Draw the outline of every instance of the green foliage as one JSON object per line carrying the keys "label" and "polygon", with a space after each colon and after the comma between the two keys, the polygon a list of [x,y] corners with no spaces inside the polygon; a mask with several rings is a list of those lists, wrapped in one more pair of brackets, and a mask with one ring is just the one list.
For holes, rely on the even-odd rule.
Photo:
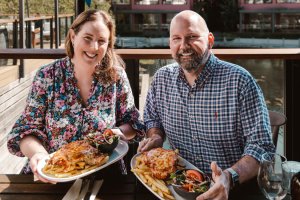
{"label": "green foliage", "polygon": [[[35,16],[39,12],[41,16],[48,15],[54,15],[54,0],[28,0],[24,0],[24,13],[26,17],[28,12],[27,7],[27,1],[28,1],[29,15],[30,17]],[[0,11],[1,15],[5,16],[6,15],[18,15],[19,13],[19,0],[1,0],[0,3]],[[59,14],[74,14],[75,12],[75,1],[73,0],[60,0],[58,1],[59,9]],[[106,11],[112,15],[110,1],[108,0],[92,0],[91,9],[100,9]],[[84,8],[88,9],[90,8],[86,4]]]}
{"label": "green foliage", "polygon": [[[24,0],[24,7],[25,11],[24,12],[26,16],[27,14],[27,1],[28,1],[28,5],[29,13],[30,16],[34,16],[36,13],[40,13],[42,15],[53,15],[54,13],[54,2],[53,0]],[[18,15],[19,13],[19,1],[17,0],[4,0],[0,1],[0,13],[3,15]],[[74,0],[60,0],[58,1],[59,7],[59,14],[70,14],[74,13]]]}
{"label": "green foliage", "polygon": [[111,9],[111,1],[109,0],[92,0],[90,8],[89,6],[88,8],[87,4],[85,4],[85,8],[86,10],[89,9],[96,9],[105,11],[111,15],[113,19],[115,19],[114,15]]}
{"label": "green foliage", "polygon": [[13,14],[17,14],[18,12],[18,0],[8,0],[10,1],[4,0],[6,1],[0,1],[0,11],[1,15]]}
{"label": "green foliage", "polygon": [[[97,9],[105,11],[111,14],[112,14],[111,10],[111,6],[110,1],[102,0],[103,1],[99,0],[98,1],[96,0],[92,0],[91,7],[89,8],[93,9]],[[86,9],[88,9],[87,5],[86,4]]]}

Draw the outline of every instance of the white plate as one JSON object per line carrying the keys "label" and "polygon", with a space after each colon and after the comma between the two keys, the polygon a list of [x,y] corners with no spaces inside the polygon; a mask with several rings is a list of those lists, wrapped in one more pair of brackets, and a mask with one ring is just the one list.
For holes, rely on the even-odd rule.
{"label": "white plate", "polygon": [[51,181],[60,182],[66,182],[78,179],[79,178],[86,176],[104,168],[116,162],[125,156],[128,151],[129,148],[127,143],[121,140],[120,140],[117,146],[113,151],[109,158],[108,162],[103,165],[100,166],[84,173],[68,177],[60,178],[43,173],[42,168],[45,166],[46,162],[49,158],[47,157],[43,159],[39,162],[37,167],[37,171],[42,177]]}
{"label": "white plate", "polygon": [[[189,162],[183,158],[179,156],[178,157],[178,164],[181,166],[183,166],[188,169],[194,169],[199,170],[199,169]],[[160,197],[157,193],[152,190],[152,188],[142,181],[142,180],[135,172],[134,174],[142,184],[158,198],[161,200],[164,200],[164,198]],[[168,187],[169,189],[175,198],[177,200],[184,200],[184,198],[183,198],[176,193],[173,189],[173,187],[169,186]],[[139,153],[132,157],[130,164],[132,169],[135,165],[135,161],[136,157],[140,155],[142,153]]]}

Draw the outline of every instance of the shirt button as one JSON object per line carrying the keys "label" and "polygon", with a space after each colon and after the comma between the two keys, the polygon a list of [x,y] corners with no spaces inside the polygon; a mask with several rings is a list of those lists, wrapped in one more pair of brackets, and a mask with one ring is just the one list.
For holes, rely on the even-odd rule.
{"label": "shirt button", "polygon": [[200,161],[201,159],[201,157],[199,156],[195,156],[195,161]]}
{"label": "shirt button", "polygon": [[193,136],[193,139],[196,140],[198,139],[197,136]]}
{"label": "shirt button", "polygon": [[194,95],[191,91],[189,94],[190,97],[194,97]]}

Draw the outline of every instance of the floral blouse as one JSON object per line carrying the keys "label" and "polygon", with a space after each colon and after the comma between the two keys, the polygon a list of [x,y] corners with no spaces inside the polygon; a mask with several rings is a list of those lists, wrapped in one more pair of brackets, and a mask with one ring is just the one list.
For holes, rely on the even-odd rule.
{"label": "floral blouse", "polygon": [[88,133],[97,132],[102,132],[106,129],[122,125],[120,124],[130,123],[134,129],[138,132],[136,140],[142,138],[144,133],[144,126],[141,121],[139,113],[135,106],[133,97],[128,78],[123,68],[118,68],[117,72],[119,79],[116,83],[103,85],[95,77],[86,106],[84,106],[74,74],[74,69],[72,64],[70,58],[66,57],[44,66],[38,71],[33,81],[32,88],[27,100],[27,104],[25,110],[15,124],[8,136],[8,148],[11,153],[18,156],[24,156],[20,150],[19,143],[22,138],[28,135],[34,135],[40,140],[48,152],[51,153],[57,150],[64,144],[81,139]]}

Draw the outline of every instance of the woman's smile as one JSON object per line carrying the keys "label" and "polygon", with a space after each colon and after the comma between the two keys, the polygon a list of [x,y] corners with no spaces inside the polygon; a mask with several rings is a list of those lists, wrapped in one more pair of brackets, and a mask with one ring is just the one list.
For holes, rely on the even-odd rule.
{"label": "woman's smile", "polygon": [[96,57],[98,54],[94,54],[86,52],[83,53],[85,53],[87,57],[92,59]]}

